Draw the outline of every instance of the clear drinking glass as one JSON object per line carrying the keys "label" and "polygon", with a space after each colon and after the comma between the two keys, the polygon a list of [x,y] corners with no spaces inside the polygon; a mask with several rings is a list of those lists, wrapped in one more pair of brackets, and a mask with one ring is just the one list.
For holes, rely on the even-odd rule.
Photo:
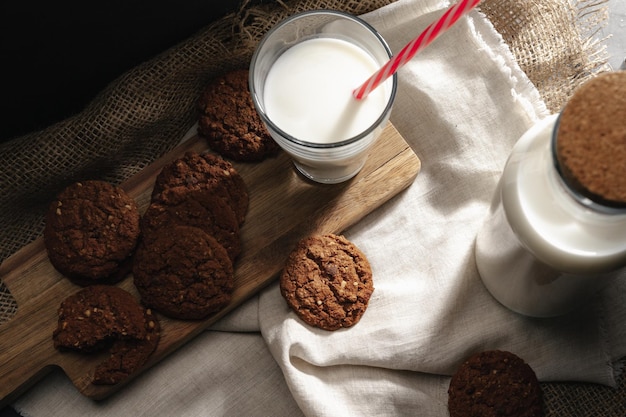
{"label": "clear drinking glass", "polygon": [[[260,116],[273,138],[292,158],[295,166],[304,176],[316,182],[332,184],[345,181],[355,176],[365,164],[369,150],[388,122],[397,89],[397,78],[395,74],[379,87],[382,91],[381,105],[374,110],[374,118],[359,131],[348,137],[326,138],[323,142],[290,134],[281,122],[277,122],[275,116],[268,114],[266,82],[273,65],[289,49],[308,40],[316,39],[345,41],[363,51],[375,62],[376,67],[368,76],[386,63],[391,58],[391,51],[382,36],[372,27],[361,19],[341,12],[324,10],[315,10],[294,15],[279,23],[263,37],[251,60],[249,85],[253,101]],[[360,105],[351,95],[352,91],[367,79],[357,78],[348,93],[352,102],[347,106]],[[309,112],[294,117],[302,119],[313,117],[321,108],[314,105]],[[303,76],[300,81],[304,87],[309,81],[306,74],[294,71],[293,76]],[[304,94],[300,94],[302,100],[307,100]]]}

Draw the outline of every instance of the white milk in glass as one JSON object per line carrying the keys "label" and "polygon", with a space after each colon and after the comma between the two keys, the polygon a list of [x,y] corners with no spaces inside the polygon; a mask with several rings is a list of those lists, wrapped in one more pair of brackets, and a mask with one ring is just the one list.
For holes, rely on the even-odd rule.
{"label": "white milk in glass", "polygon": [[374,90],[364,100],[356,100],[352,95],[352,91],[379,69],[380,65],[366,52],[357,46],[344,40],[332,38],[314,38],[302,42],[290,48],[280,56],[270,69],[264,87],[264,104],[266,113],[276,126],[298,140],[315,143],[335,143],[355,137],[370,128],[381,116],[389,100],[390,89],[384,84]]}

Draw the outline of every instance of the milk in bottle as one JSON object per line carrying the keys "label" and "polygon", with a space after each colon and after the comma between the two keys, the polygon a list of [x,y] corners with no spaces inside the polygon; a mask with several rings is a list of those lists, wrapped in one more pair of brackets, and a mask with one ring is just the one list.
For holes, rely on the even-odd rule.
{"label": "milk in bottle", "polygon": [[546,317],[564,314],[581,304],[614,278],[624,275],[626,260],[626,73],[607,73],[592,79],[579,88],[560,114],[548,117],[525,133],[514,146],[496,190],[490,211],[476,238],[475,254],[478,270],[484,284],[494,297],[508,308],[528,316]]}

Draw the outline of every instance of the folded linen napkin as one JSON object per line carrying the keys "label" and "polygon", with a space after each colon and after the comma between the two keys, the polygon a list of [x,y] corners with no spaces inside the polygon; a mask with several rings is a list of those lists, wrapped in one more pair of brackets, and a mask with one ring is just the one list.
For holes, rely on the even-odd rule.
{"label": "folded linen napkin", "polygon": [[[566,317],[546,320],[526,319],[501,307],[484,289],[476,272],[473,257],[473,239],[486,211],[507,155],[517,138],[547,112],[538,94],[487,19],[476,10],[440,37],[400,71],[398,94],[391,120],[422,160],[422,171],[411,187],[344,233],[366,253],[374,271],[375,290],[363,320],[352,328],[329,333],[301,323],[282,301],[277,285],[273,285],[110,398],[97,403],[83,397],[59,371],[44,379],[16,402],[15,407],[26,416],[120,415],[235,416],[268,416],[401,415],[446,416],[447,385],[451,374],[466,356],[478,350],[498,348],[513,351],[529,362],[542,380],[572,380],[614,384],[613,360],[626,355],[625,308],[619,300],[626,284],[618,282],[588,306]],[[383,35],[395,52],[443,13],[451,3],[439,0],[402,0],[365,16]]]}

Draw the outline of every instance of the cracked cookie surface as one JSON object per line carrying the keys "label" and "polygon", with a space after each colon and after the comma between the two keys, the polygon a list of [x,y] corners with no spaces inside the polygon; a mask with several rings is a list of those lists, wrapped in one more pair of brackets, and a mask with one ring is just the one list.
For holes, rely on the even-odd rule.
{"label": "cracked cookie surface", "polygon": [[160,339],[160,325],[157,319],[150,309],[144,309],[144,317],[146,332],[146,336],[142,339],[119,339],[114,342],[109,351],[109,357],[98,365],[95,370],[92,382],[97,385],[110,385],[119,383],[142,366],[156,348]]}
{"label": "cracked cookie surface", "polygon": [[235,213],[240,225],[244,222],[249,203],[249,197],[247,188],[243,179],[231,163],[219,156],[207,152],[201,153],[189,151],[184,156],[165,165],[157,176],[152,193],[152,201],[164,202],[169,199],[167,194],[171,192],[180,194],[187,191],[206,190],[222,199],[230,205]]}
{"label": "cracked cookie surface", "polygon": [[241,251],[241,245],[239,233],[239,224],[232,208],[217,196],[206,189],[191,190],[171,189],[163,193],[160,201],[152,202],[148,207],[141,219],[141,229],[144,241],[150,240],[161,234],[168,234],[170,229],[177,225],[198,227],[217,240],[226,250],[233,263]]}
{"label": "cracked cookie surface", "polygon": [[371,268],[365,254],[343,236],[329,234],[309,237],[301,240],[289,256],[280,277],[280,291],[290,308],[307,324],[326,330],[335,330],[352,326],[360,320],[365,311],[374,288]]}
{"label": "cracked cookie surface", "polygon": [[200,136],[204,137],[211,148],[222,155],[235,161],[252,162],[261,161],[278,153],[280,149],[264,125],[254,106],[248,86],[248,69],[244,70],[234,70],[212,80],[203,90],[198,103],[199,116],[198,129]]}
{"label": "cracked cookie surface", "polygon": [[233,289],[233,267],[225,248],[211,236],[197,227],[185,226],[173,226],[165,233],[160,234],[153,239],[142,240],[136,252],[133,268],[134,283],[145,304],[170,317],[181,319],[202,319],[224,308],[230,302]]}
{"label": "cracked cookie surface", "polygon": [[111,283],[123,278],[128,270],[127,266],[137,243],[139,236],[139,213],[137,203],[119,187],[103,181],[90,180],[74,183],[62,190],[50,205],[46,214],[44,232],[44,243],[51,263],[57,270],[77,284],[84,285],[107,282]]}
{"label": "cracked cookie surface", "polygon": [[119,287],[104,285],[93,285],[80,290],[66,298],[61,304],[58,311],[58,324],[52,335],[54,347],[61,351],[69,350],[86,353],[108,350],[110,355],[95,368],[92,383],[97,384],[116,384],[141,367],[156,348],[160,337],[160,327],[157,319],[150,310],[143,307],[133,295]]}

